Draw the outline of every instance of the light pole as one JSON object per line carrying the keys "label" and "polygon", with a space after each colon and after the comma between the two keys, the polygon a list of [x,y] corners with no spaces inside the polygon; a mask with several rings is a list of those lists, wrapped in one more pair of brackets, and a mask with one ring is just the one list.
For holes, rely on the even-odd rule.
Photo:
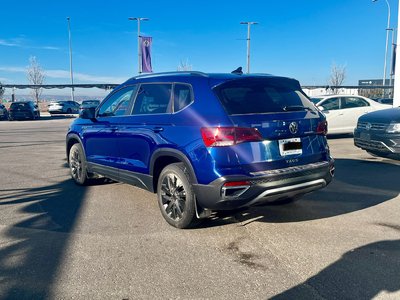
{"label": "light pole", "polygon": [[129,17],[128,20],[130,20],[137,21],[138,25],[138,30],[137,34],[138,40],[138,73],[141,74],[142,72],[141,56],[142,56],[141,50],[140,39],[140,22],[142,21],[146,21],[150,20],[148,18],[138,17]]}
{"label": "light pole", "polygon": [[250,29],[251,25],[255,25],[259,23],[257,22],[240,22],[240,24],[247,25],[248,28],[247,33],[247,70],[247,74],[250,73]]}
{"label": "light pole", "polygon": [[[396,47],[394,36],[395,32],[395,29],[391,29],[392,33],[391,41],[392,41],[391,57],[390,62],[390,81],[389,85],[392,86],[393,82],[394,68],[393,70],[394,56],[395,47]],[[392,92],[392,96],[393,98],[393,94]]]}
{"label": "light pole", "polygon": [[70,64],[70,70],[71,86],[72,84],[71,91],[71,96],[73,102],[74,100],[74,86],[73,88],[74,83],[73,76],[72,59],[72,51],[71,38],[70,21],[70,17],[67,17],[68,27],[69,44],[69,48]]}
{"label": "light pole", "polygon": [[[386,40],[385,53],[384,64],[383,83],[382,85],[385,86],[386,80],[387,62],[388,43],[389,38],[390,24],[390,11],[391,13],[390,6],[388,0],[385,0],[388,8],[388,14],[386,32]],[[372,2],[376,2],[379,0],[372,0]],[[383,95],[385,95],[385,90],[383,90]]]}

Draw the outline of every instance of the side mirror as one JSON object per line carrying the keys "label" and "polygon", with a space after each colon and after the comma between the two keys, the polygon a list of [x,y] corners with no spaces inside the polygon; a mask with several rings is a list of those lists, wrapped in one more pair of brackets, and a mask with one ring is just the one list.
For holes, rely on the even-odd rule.
{"label": "side mirror", "polygon": [[320,111],[324,111],[325,110],[323,106],[317,106],[317,107]]}
{"label": "side mirror", "polygon": [[80,118],[85,119],[95,119],[95,108],[93,107],[89,107],[91,108],[83,108],[80,113]]}

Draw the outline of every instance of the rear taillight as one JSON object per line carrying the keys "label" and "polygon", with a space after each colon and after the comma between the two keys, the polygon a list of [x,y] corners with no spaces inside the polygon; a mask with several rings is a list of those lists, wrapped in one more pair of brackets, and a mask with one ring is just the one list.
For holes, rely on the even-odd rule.
{"label": "rear taillight", "polygon": [[326,120],[324,121],[322,121],[318,123],[317,128],[317,134],[326,135],[327,135],[328,129],[328,125]]}
{"label": "rear taillight", "polygon": [[201,130],[202,137],[206,147],[215,147],[230,146],[245,142],[249,142],[262,141],[262,137],[259,131],[255,128],[229,127],[202,127]]}

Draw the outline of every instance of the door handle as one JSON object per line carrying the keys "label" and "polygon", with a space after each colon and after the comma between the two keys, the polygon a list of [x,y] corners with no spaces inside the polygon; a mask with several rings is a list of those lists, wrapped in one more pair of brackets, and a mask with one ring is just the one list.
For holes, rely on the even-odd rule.
{"label": "door handle", "polygon": [[158,133],[163,131],[165,129],[162,127],[155,127],[151,130],[153,130],[153,132]]}

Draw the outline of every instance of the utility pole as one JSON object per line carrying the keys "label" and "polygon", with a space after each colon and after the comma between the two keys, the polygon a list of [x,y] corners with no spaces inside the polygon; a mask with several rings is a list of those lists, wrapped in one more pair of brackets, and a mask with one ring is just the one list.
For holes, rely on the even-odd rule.
{"label": "utility pole", "polygon": [[72,88],[71,89],[71,97],[72,101],[76,101],[74,99],[74,84],[73,75],[72,58],[72,51],[71,38],[70,21],[70,17],[67,17],[68,27],[69,44],[69,48],[70,64],[70,75]]}
{"label": "utility pole", "polygon": [[137,37],[138,41],[138,73],[141,74],[142,72],[142,57],[140,41],[140,22],[142,21],[146,21],[150,20],[148,18],[138,17],[129,17],[128,20],[130,20],[137,21],[138,25]]}
{"label": "utility pole", "polygon": [[251,25],[255,25],[259,23],[257,22],[240,22],[240,24],[245,25],[247,25],[248,28],[247,33],[247,65],[247,69],[246,73],[249,74],[250,72],[250,29]]}

